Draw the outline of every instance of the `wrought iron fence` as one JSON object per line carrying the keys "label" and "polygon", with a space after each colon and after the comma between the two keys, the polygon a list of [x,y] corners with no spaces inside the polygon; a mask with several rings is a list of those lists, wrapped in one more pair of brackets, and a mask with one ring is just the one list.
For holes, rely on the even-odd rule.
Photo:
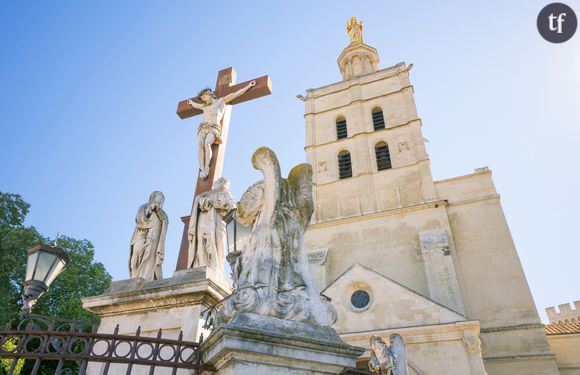
{"label": "wrought iron fence", "polygon": [[104,363],[101,374],[108,374],[111,364],[126,364],[126,375],[132,374],[134,364],[148,366],[148,374],[153,375],[157,367],[171,368],[174,375],[178,369],[190,369],[196,375],[202,370],[211,372],[215,370],[211,365],[202,364],[200,346],[203,336],[200,337],[200,342],[185,341],[181,331],[177,339],[162,338],[162,329],[158,331],[156,337],[141,336],[140,326],[135,335],[120,335],[118,324],[112,334],[97,333],[97,326],[75,321],[60,319],[53,319],[37,315],[31,315],[19,322],[15,327],[10,322],[0,334],[0,358],[13,359],[7,374],[13,375],[20,360],[28,360],[30,375],[37,375],[42,364],[46,374],[46,369],[54,370],[55,375],[86,374],[88,362]]}

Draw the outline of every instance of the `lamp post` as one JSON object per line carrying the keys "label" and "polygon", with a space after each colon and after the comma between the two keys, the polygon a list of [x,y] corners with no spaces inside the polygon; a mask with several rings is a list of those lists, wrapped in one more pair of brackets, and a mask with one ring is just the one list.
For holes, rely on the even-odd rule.
{"label": "lamp post", "polygon": [[47,291],[49,287],[57,276],[64,270],[69,261],[69,257],[63,249],[42,244],[40,244],[28,249],[28,256],[25,281],[24,280],[23,301],[23,305],[20,313],[24,316],[30,314],[32,307],[43,293]]}

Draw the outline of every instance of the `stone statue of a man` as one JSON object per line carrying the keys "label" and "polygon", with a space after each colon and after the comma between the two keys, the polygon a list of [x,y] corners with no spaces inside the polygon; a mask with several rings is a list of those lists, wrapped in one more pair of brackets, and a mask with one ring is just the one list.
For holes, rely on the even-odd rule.
{"label": "stone statue of a man", "polygon": [[224,218],[228,212],[236,206],[229,189],[230,182],[225,176],[214,182],[212,190],[199,194],[195,199],[188,230],[189,240],[188,265],[190,267],[207,266],[215,270],[223,272],[227,240],[226,224]]}
{"label": "stone statue of a man", "polygon": [[221,123],[228,103],[240,96],[256,85],[256,81],[251,81],[248,85],[237,91],[227,95],[221,98],[217,98],[214,92],[209,88],[204,89],[199,92],[198,97],[203,103],[197,103],[188,99],[188,104],[192,107],[203,111],[203,120],[198,127],[197,132],[198,146],[199,174],[202,179],[208,178],[212,153],[211,146],[215,143],[221,143],[221,136],[222,128]]}
{"label": "stone statue of a man", "polygon": [[139,208],[135,219],[136,227],[131,240],[130,247],[130,254],[129,269],[131,278],[142,278],[148,280],[157,280],[162,279],[162,265],[164,257],[164,246],[168,223],[168,219],[165,212],[162,208],[164,201],[164,196],[162,192],[158,191],[154,191],[150,196],[148,203],[141,205]]}

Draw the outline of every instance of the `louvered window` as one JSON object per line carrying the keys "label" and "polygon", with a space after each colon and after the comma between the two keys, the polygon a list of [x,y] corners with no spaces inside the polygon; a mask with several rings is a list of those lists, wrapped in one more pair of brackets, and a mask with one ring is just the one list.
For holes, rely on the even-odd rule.
{"label": "louvered window", "polygon": [[384,142],[379,142],[375,147],[376,160],[377,164],[378,171],[392,168],[391,160],[388,145]]}
{"label": "louvered window", "polygon": [[337,139],[340,139],[347,138],[348,134],[347,133],[347,126],[346,119],[343,117],[339,117],[336,121],[336,125]]}
{"label": "louvered window", "polygon": [[341,151],[338,156],[339,178],[342,179],[348,178],[352,177],[352,171],[351,156],[349,152],[347,151]]}
{"label": "louvered window", "polygon": [[378,107],[372,110],[372,117],[374,129],[375,131],[381,129],[385,129],[385,124],[384,120],[383,111],[379,108]]}

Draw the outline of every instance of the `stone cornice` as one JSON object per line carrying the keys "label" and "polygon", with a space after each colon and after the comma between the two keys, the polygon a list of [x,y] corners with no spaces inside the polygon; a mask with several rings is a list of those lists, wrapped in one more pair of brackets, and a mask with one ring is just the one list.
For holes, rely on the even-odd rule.
{"label": "stone cornice", "polygon": [[530,323],[528,324],[524,324],[508,326],[496,327],[491,327],[483,328],[481,329],[481,333],[486,333],[501,332],[518,330],[539,329],[544,329],[544,325],[540,323]]}
{"label": "stone cornice", "polygon": [[[387,78],[393,77],[407,71],[404,61],[397,64],[396,65],[378,70],[378,71],[355,77],[347,81],[342,81],[314,88],[307,89],[307,100],[309,99],[316,98],[340,91],[346,90],[353,85],[359,85],[381,80]],[[322,91],[333,87],[336,86],[337,90],[326,93],[317,93],[318,91]],[[376,79],[373,79],[372,75],[376,75]],[[366,81],[361,83],[361,80]]]}
{"label": "stone cornice", "polygon": [[341,218],[315,223],[310,225],[307,230],[313,230],[339,225],[354,223],[360,221],[374,219],[398,214],[423,210],[432,208],[447,207],[448,204],[446,200],[438,200],[434,201],[428,202],[410,206],[391,209],[378,212],[364,214],[345,218]]}
{"label": "stone cornice", "polygon": [[483,358],[484,361],[520,361],[541,360],[552,360],[557,357],[553,354],[531,354],[529,355],[502,356],[484,357]]}
{"label": "stone cornice", "polygon": [[329,145],[333,145],[341,143],[346,144],[350,140],[355,140],[366,135],[367,136],[372,134],[387,133],[392,130],[410,126],[417,122],[422,128],[422,122],[420,118],[416,118],[405,123],[399,124],[382,129],[378,130],[360,132],[346,138],[339,139],[314,145],[308,145],[304,147],[305,151],[322,147]]}
{"label": "stone cornice", "polygon": [[435,181],[436,185],[438,183],[445,184],[443,183],[453,182],[459,180],[467,179],[472,178],[475,176],[488,174],[492,175],[492,171],[490,169],[486,169],[484,170],[478,171],[470,174],[462,175],[443,179]]}
{"label": "stone cornice", "polygon": [[[411,167],[415,167],[423,163],[429,163],[431,159],[423,159],[404,165],[400,166],[396,166],[386,170],[378,171],[363,172],[352,176],[349,180],[357,179],[363,176],[374,175],[378,173],[388,173],[388,172],[407,168]],[[332,181],[321,183],[314,183],[314,186],[318,186],[317,187],[329,185],[346,181],[337,179]]]}
{"label": "stone cornice", "polygon": [[220,300],[229,294],[227,285],[222,285],[226,280],[220,280],[209,270],[199,268],[176,272],[172,278],[147,282],[141,279],[122,280],[112,283],[111,287],[101,295],[83,299],[83,308],[98,314],[102,317],[106,316],[123,315],[130,313],[151,311],[171,307],[171,308],[196,305],[201,305],[208,307]]}
{"label": "stone cornice", "polygon": [[[214,365],[219,373],[226,366],[235,366],[238,372],[247,374],[256,373],[306,373],[327,374],[338,373],[346,366],[352,366],[357,358],[364,352],[363,348],[354,347],[343,342],[335,330],[331,328],[282,320],[276,318],[247,313],[239,313],[233,321],[221,325],[212,331],[208,338],[201,343],[200,349],[203,354],[203,362]],[[272,366],[268,371],[263,368]],[[245,372],[242,367],[246,366]]]}
{"label": "stone cornice", "polygon": [[119,315],[124,315],[132,313],[141,313],[151,311],[155,311],[160,309],[185,307],[186,306],[201,305],[207,308],[211,306],[219,300],[211,297],[209,295],[200,293],[193,295],[182,295],[178,297],[170,298],[162,298],[128,302],[119,304],[113,303],[96,307],[87,307],[85,308],[103,317]]}
{"label": "stone cornice", "polygon": [[375,334],[380,335],[386,335],[397,332],[403,335],[407,344],[415,344],[435,342],[461,340],[464,338],[463,332],[471,331],[479,335],[480,328],[479,321],[472,320],[468,321],[462,321],[450,323],[445,323],[433,325],[400,327],[389,329],[382,329],[365,331],[347,332],[338,332],[342,338],[349,342],[363,342],[367,343],[369,337]]}
{"label": "stone cornice", "polygon": [[[335,111],[337,109],[347,107],[353,104],[367,102],[378,98],[382,98],[393,95],[399,94],[407,90],[413,90],[413,85],[407,85],[402,87],[398,90],[390,92],[380,95],[376,95],[372,97],[356,99],[354,99],[344,105],[334,106],[332,108],[316,111],[314,110],[306,112],[303,116],[305,117],[309,115],[315,115],[320,114],[331,111]],[[359,86],[363,84],[354,84],[340,91],[344,91],[348,90],[352,86]],[[374,82],[380,80],[375,80]]]}
{"label": "stone cornice", "polygon": [[337,62],[340,68],[341,68],[348,56],[348,55],[360,53],[361,51],[372,56],[374,61],[378,64],[380,61],[377,50],[375,48],[364,43],[350,43],[341,53],[337,59]]}
{"label": "stone cornice", "polygon": [[450,207],[468,204],[485,201],[488,200],[498,200],[499,202],[500,196],[499,194],[495,194],[493,195],[492,195],[480,197],[468,199],[463,200],[454,202],[449,202],[448,206]]}

